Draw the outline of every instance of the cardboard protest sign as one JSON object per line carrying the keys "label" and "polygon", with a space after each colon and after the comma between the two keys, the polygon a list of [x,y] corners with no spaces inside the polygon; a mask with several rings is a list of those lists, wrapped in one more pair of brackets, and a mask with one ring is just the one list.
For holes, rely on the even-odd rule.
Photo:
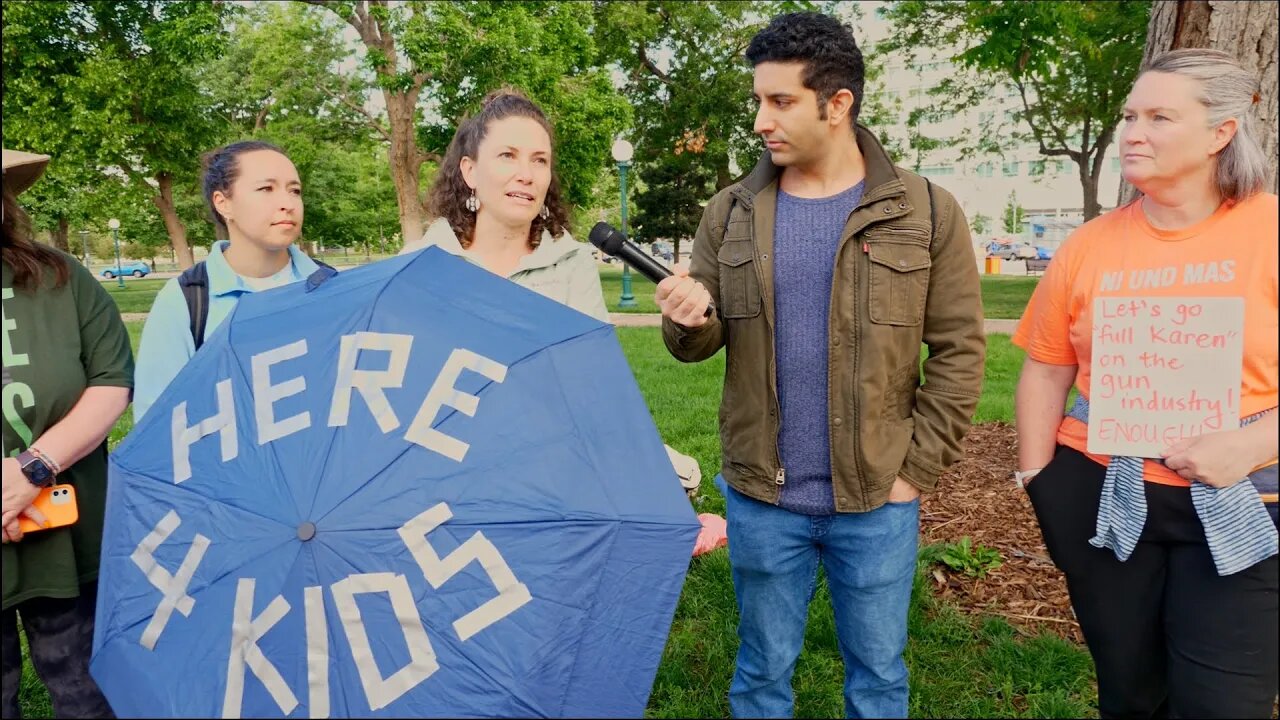
{"label": "cardboard protest sign", "polygon": [[1240,392],[1243,356],[1244,300],[1238,297],[1102,297],[1094,299],[1088,449],[1097,454],[1155,457],[1172,444],[1189,437],[1236,428],[1240,418]]}

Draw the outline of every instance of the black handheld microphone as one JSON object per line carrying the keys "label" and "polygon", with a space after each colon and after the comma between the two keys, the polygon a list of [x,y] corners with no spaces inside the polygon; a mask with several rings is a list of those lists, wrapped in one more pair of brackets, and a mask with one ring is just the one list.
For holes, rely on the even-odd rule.
{"label": "black handheld microphone", "polygon": [[[589,232],[589,242],[605,253],[624,261],[642,275],[656,284],[673,274],[669,270],[628,240],[626,235],[605,222],[599,222]],[[703,317],[710,317],[715,311],[714,304],[709,302]]]}

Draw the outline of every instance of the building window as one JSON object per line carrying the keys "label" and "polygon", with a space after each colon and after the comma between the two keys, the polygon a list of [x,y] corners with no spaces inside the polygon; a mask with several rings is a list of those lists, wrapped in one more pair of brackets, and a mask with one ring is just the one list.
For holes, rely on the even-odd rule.
{"label": "building window", "polygon": [[1034,176],[1041,176],[1045,174],[1046,160],[1032,160],[1029,165],[1029,175]]}
{"label": "building window", "polygon": [[1002,171],[1003,175],[1007,177],[1013,177],[1019,175],[1020,169],[1020,161],[1003,162]]}
{"label": "building window", "polygon": [[1121,159],[1118,157],[1112,157],[1111,160],[1111,170],[1114,172],[1120,172],[1121,168]]}
{"label": "building window", "polygon": [[919,174],[923,176],[941,176],[954,175],[955,170],[953,165],[933,165],[931,166],[925,166],[921,167]]}
{"label": "building window", "polygon": [[975,174],[980,177],[992,177],[993,175],[994,167],[992,162],[985,162],[978,165],[975,169]]}

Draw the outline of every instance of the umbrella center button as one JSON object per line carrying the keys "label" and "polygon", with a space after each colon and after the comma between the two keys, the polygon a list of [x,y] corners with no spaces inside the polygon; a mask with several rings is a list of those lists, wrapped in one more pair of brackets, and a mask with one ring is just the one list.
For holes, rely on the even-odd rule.
{"label": "umbrella center button", "polygon": [[297,531],[298,538],[303,541],[309,541],[316,535],[316,527],[314,523],[310,522],[304,522],[298,526]]}

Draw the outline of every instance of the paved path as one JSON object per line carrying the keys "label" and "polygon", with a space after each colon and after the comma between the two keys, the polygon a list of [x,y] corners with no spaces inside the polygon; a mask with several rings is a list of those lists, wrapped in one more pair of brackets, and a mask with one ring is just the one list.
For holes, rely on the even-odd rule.
{"label": "paved path", "polygon": [[[610,313],[610,319],[616,326],[629,327],[656,327],[661,325],[661,316],[657,314],[635,313]],[[1017,320],[1009,319],[985,319],[984,327],[986,334],[1012,334],[1016,328]]]}
{"label": "paved path", "polygon": [[[610,320],[614,325],[622,327],[657,327],[661,325],[661,318],[660,314],[636,313],[610,313]],[[988,319],[984,321],[985,330],[986,334],[1012,334],[1016,328],[1017,320],[1005,319]],[[145,321],[148,313],[122,313],[122,317],[125,322]]]}

